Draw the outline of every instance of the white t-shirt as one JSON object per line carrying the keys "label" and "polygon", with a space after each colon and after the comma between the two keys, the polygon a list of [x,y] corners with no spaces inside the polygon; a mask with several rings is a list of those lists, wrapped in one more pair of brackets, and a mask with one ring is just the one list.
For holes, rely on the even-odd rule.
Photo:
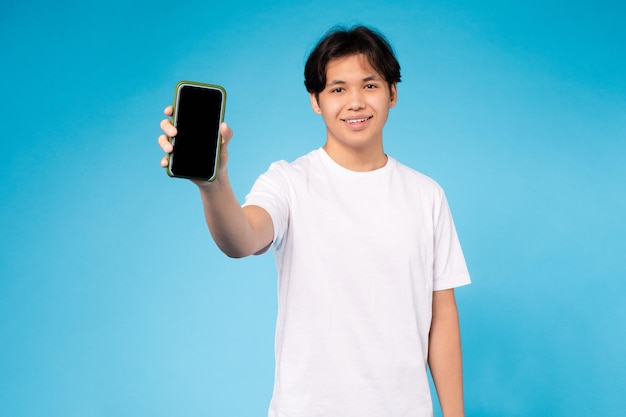
{"label": "white t-shirt", "polygon": [[276,360],[275,386],[269,412],[269,417],[432,417],[433,411],[426,371],[433,291],[453,288],[471,282],[443,190],[433,180],[389,157],[386,166],[370,172],[356,172],[348,170],[335,163],[323,149],[318,149],[291,163],[281,161],[273,164],[255,183],[244,204],[260,206],[270,214],[274,227],[274,248],[278,274],[278,311],[275,348]]}

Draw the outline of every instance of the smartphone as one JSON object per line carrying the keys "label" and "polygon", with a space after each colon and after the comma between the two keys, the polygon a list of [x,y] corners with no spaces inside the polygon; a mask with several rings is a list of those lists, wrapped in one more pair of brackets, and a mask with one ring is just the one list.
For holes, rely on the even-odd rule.
{"label": "smartphone", "polygon": [[177,129],[177,135],[172,138],[173,151],[170,155],[167,173],[172,177],[197,179],[211,181],[216,180],[219,164],[219,158],[221,139],[219,128],[221,123],[224,119],[226,95],[226,90],[222,86],[186,81],[181,81],[176,85],[175,92],[173,115],[173,124]]}

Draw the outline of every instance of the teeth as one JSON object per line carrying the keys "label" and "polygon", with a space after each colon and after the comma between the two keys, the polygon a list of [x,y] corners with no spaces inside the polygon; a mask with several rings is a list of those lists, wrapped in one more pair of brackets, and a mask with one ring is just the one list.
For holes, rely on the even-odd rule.
{"label": "teeth", "polygon": [[368,120],[370,118],[361,118],[363,119],[358,119],[344,120],[348,123],[353,124],[361,123]]}

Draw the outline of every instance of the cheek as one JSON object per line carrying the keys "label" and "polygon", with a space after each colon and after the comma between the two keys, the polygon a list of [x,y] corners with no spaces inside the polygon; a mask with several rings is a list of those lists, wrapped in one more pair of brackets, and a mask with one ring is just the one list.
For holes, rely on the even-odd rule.
{"label": "cheek", "polygon": [[332,124],[335,119],[335,118],[331,116],[328,112],[327,113],[326,111],[322,113],[322,116],[325,124],[328,126],[332,125]]}
{"label": "cheek", "polygon": [[341,104],[334,102],[328,103],[330,102],[326,102],[323,107],[320,107],[322,116],[323,115],[324,120],[331,120],[337,117],[340,113],[342,108]]}
{"label": "cheek", "polygon": [[379,112],[387,112],[392,108],[395,106],[395,102],[393,100],[385,99],[379,102],[377,107]]}

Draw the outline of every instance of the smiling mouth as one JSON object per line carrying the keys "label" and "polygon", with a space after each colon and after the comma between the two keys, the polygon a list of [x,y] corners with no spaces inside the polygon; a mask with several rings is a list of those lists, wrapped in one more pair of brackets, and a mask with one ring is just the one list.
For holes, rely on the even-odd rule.
{"label": "smiling mouth", "polygon": [[346,123],[355,125],[358,124],[363,123],[371,119],[374,116],[369,116],[365,117],[356,119],[341,119]]}

